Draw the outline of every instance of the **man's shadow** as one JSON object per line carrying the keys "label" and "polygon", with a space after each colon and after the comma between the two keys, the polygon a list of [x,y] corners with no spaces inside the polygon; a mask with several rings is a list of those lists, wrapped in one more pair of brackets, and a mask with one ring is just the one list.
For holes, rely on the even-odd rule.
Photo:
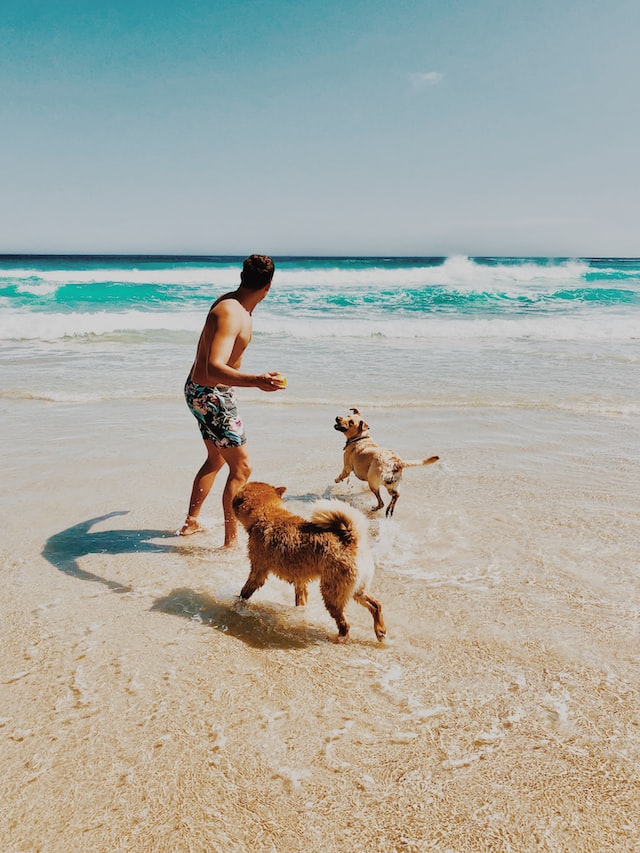
{"label": "man's shadow", "polygon": [[178,550],[175,545],[161,544],[149,541],[153,539],[173,537],[167,531],[147,529],[139,530],[123,529],[91,532],[91,528],[99,522],[118,516],[127,514],[128,511],[115,511],[82,522],[53,535],[46,541],[42,554],[54,567],[68,575],[84,580],[100,583],[117,593],[131,592],[132,588],[79,568],[78,559],[89,554],[103,553],[108,554],[141,553],[159,553],[174,552]]}

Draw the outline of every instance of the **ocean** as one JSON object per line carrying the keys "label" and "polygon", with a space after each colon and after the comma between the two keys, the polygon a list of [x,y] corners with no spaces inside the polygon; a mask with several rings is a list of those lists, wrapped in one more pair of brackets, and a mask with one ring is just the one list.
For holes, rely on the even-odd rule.
{"label": "ocean", "polygon": [[[355,399],[389,405],[566,407],[613,414],[639,410],[633,374],[637,371],[640,328],[640,259],[424,258],[275,258],[277,269],[271,293],[254,314],[254,342],[246,356],[253,369],[277,369],[291,377],[289,397],[349,404]],[[3,398],[40,398],[59,401],[180,396],[182,378],[190,363],[194,341],[213,298],[238,284],[241,257],[0,257],[0,357],[5,365],[0,393]]]}
{"label": "ocean", "polygon": [[[242,258],[232,257],[0,256],[0,509],[4,521],[0,553],[0,668],[1,848],[8,850],[264,851],[322,853],[636,852],[640,828],[640,668],[638,654],[640,631],[640,260],[607,258],[277,258],[273,287],[254,312],[254,336],[242,364],[248,372],[280,371],[289,378],[286,390],[268,394],[242,387],[236,391],[249,442],[254,478],[285,487],[289,508],[306,516],[315,498],[333,496],[361,508],[368,520],[376,571],[372,592],[382,603],[389,637],[377,644],[368,612],[352,603],[350,642],[334,645],[335,627],[314,587],[304,611],[294,607],[291,587],[272,578],[244,605],[236,598],[249,572],[245,548],[223,551],[220,475],[203,510],[204,534],[176,537],[205,448],[181,392],[212,300],[238,285]],[[410,459],[439,455],[439,463],[405,470],[394,517],[370,511],[375,500],[360,480],[337,484],[344,440],[332,425],[350,407],[359,407],[378,443]]]}

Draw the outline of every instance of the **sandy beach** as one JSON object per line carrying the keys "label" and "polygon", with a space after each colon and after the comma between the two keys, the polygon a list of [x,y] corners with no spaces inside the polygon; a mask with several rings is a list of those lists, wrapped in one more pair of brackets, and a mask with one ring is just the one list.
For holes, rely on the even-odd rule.
{"label": "sandy beach", "polygon": [[[256,851],[344,853],[348,851],[637,851],[640,831],[640,664],[638,656],[637,485],[640,475],[640,446],[635,419],[556,412],[411,409],[398,435],[393,409],[370,410],[380,443],[396,435],[396,449],[406,455],[439,453],[441,464],[407,472],[394,520],[370,518],[377,568],[373,590],[383,603],[389,639],[378,645],[365,610],[350,606],[351,641],[343,647],[331,642],[336,630],[314,587],[305,612],[295,611],[292,589],[274,578],[246,605],[235,599],[249,569],[245,551],[223,552],[218,484],[203,515],[209,531],[186,539],[174,537],[201,452],[196,429],[177,396],[175,400],[105,401],[89,405],[3,400],[2,638],[0,661],[1,849],[7,853],[91,851]],[[291,507],[303,514],[327,490],[340,467],[341,437],[331,430],[335,405],[298,405],[294,399],[271,405],[250,397],[244,411],[253,435],[254,478],[287,486]],[[350,483],[340,495],[365,510],[372,500],[361,484]]]}

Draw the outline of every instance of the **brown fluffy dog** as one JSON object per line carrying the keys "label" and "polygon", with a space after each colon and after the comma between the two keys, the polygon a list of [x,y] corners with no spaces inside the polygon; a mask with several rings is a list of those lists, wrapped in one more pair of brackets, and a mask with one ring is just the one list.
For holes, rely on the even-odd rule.
{"label": "brown fluffy dog", "polygon": [[240,594],[246,600],[264,584],[270,573],[294,585],[296,605],[306,605],[308,582],[319,578],[321,594],[326,607],[338,626],[338,641],[347,639],[349,627],[343,612],[351,597],[368,609],[373,618],[375,634],[378,640],[384,639],[386,632],[380,603],[368,594],[366,587],[373,574],[373,560],[369,549],[366,519],[358,510],[337,500],[320,500],[314,503],[311,519],[307,520],[288,511],[282,498],[286,488],[259,482],[248,482],[233,499],[233,510],[248,533],[248,549],[251,566],[250,574]]}
{"label": "brown fluffy dog", "polygon": [[347,440],[344,449],[343,470],[335,480],[336,484],[347,478],[352,471],[358,479],[367,482],[377,501],[376,506],[372,507],[372,511],[378,511],[384,504],[380,494],[380,486],[384,485],[391,497],[386,510],[386,516],[392,516],[399,496],[398,489],[404,468],[432,464],[439,460],[438,455],[420,460],[410,461],[403,460],[394,451],[379,447],[369,435],[368,428],[358,409],[352,408],[348,417],[336,417],[334,428],[344,434]]}

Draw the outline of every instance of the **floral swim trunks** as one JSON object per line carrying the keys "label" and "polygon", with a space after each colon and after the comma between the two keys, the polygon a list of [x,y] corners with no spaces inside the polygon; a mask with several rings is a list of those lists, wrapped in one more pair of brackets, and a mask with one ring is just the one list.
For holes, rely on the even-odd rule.
{"label": "floral swim trunks", "polygon": [[216,447],[238,447],[246,444],[246,437],[242,421],[239,416],[233,388],[226,386],[202,386],[195,383],[188,377],[184,389],[185,398],[189,408],[197,420],[203,439],[211,441]]}

